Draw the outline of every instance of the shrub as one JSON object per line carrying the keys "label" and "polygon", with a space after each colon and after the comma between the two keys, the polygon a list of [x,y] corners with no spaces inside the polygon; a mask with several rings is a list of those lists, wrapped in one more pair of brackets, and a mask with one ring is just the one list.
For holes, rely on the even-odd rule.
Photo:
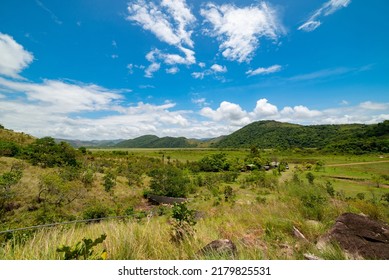
{"label": "shrub", "polygon": [[193,226],[196,224],[195,217],[195,210],[192,210],[187,207],[186,203],[181,203],[179,204],[175,203],[172,209],[172,216],[173,220],[172,227],[173,225],[172,236],[172,240],[176,242],[182,241],[185,237],[193,234],[194,232]]}
{"label": "shrub", "polygon": [[101,243],[105,240],[107,236],[106,234],[102,234],[102,235],[94,240],[90,239],[83,238],[81,242],[80,240],[72,249],[72,247],[63,245],[59,247],[56,251],[60,253],[64,252],[64,259],[67,260],[78,260],[81,258],[85,260],[92,259],[97,259],[99,260],[106,259],[106,250],[103,250],[98,256],[94,255],[93,247],[94,247]]}
{"label": "shrub", "polygon": [[151,176],[150,188],[154,194],[158,195],[174,197],[185,197],[188,193],[188,189],[190,181],[187,175],[181,170],[171,165],[166,165],[164,167],[152,170],[149,174],[150,178]]}

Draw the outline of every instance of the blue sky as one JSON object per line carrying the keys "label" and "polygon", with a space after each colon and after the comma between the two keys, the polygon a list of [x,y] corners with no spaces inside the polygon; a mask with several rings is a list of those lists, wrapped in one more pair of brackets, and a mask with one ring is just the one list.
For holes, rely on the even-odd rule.
{"label": "blue sky", "polygon": [[215,137],[232,132],[254,121],[267,119],[303,124],[376,123],[389,118],[389,22],[386,18],[389,11],[389,4],[379,0],[364,1],[350,0],[282,0],[260,1],[237,0],[226,1],[154,0],[105,1],[101,0],[68,1],[50,0],[5,0],[0,2],[0,123],[8,128],[29,133],[37,137],[48,136],[77,139],[105,139],[132,138],[146,134],[195,138]]}

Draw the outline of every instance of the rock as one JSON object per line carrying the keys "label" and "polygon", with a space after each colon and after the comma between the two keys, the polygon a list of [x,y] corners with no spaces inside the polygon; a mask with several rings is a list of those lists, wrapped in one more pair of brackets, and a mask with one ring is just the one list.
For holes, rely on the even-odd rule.
{"label": "rock", "polygon": [[231,240],[227,239],[217,239],[219,240],[215,240],[208,244],[199,251],[203,254],[213,254],[228,255],[235,256],[237,252],[237,250],[236,246]]}
{"label": "rock", "polygon": [[293,232],[295,236],[296,237],[301,240],[307,242],[309,242],[303,234],[294,226],[293,227]]}
{"label": "rock", "polygon": [[338,243],[340,247],[350,254],[355,257],[362,257],[366,259],[389,259],[389,225],[369,218],[365,216],[351,213],[345,213],[338,217],[335,224],[328,233],[321,237],[317,243],[317,248],[322,249],[327,244],[334,241]]}
{"label": "rock", "polygon": [[303,255],[306,260],[324,260],[314,255],[309,253],[306,253]]}

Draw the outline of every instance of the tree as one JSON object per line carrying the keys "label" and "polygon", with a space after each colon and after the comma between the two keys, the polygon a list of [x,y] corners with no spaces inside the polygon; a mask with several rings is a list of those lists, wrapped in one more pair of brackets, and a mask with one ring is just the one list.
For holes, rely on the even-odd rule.
{"label": "tree", "polygon": [[114,175],[112,171],[108,171],[104,176],[103,178],[104,182],[103,184],[106,192],[109,192],[116,184],[116,176]]}
{"label": "tree", "polygon": [[22,177],[22,171],[20,168],[16,168],[12,167],[10,172],[6,172],[1,175],[0,176],[0,218],[2,215],[6,210],[7,206],[11,201],[14,196],[14,194],[11,188],[11,187],[15,185],[19,182]]}
{"label": "tree", "polygon": [[151,171],[147,174],[151,177],[150,188],[154,194],[159,195],[175,197],[185,197],[189,190],[189,185],[190,181],[188,177],[182,170],[175,167],[171,165],[167,165],[160,168],[155,169]]}
{"label": "tree", "polygon": [[227,161],[226,154],[224,153],[217,153],[219,154],[214,154],[203,158],[199,161],[200,169],[200,170],[208,172],[218,172],[223,170],[228,171],[230,166]]}
{"label": "tree", "polygon": [[315,176],[310,172],[309,171],[306,175],[306,179],[307,178],[309,183],[312,184],[314,183]]}
{"label": "tree", "polygon": [[61,142],[60,144],[56,144],[54,139],[50,137],[43,137],[45,138],[38,139],[28,147],[26,155],[33,165],[40,165],[43,167],[49,167],[70,165],[71,166],[77,166],[78,164],[76,157],[76,153],[75,149],[65,142]]}

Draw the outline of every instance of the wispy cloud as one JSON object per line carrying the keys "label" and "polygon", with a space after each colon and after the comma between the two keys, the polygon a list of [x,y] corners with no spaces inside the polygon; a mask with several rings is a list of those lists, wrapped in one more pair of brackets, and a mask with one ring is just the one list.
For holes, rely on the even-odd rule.
{"label": "wispy cloud", "polygon": [[49,14],[51,18],[55,23],[59,25],[63,24],[63,22],[49,9],[41,2],[41,1],[37,0],[35,1],[37,5]]}
{"label": "wispy cloud", "polygon": [[18,44],[12,37],[6,34],[0,33],[0,75],[8,76],[9,77],[16,78],[20,79],[21,78],[19,74],[22,70],[29,66],[29,64],[33,61],[34,57],[31,53],[25,50],[22,45]]}
{"label": "wispy cloud", "polygon": [[226,4],[219,6],[212,3],[207,4],[200,12],[206,22],[210,24],[211,29],[206,29],[204,33],[217,38],[220,43],[220,50],[225,58],[240,62],[249,62],[254,54],[259,45],[259,38],[268,38],[275,41],[285,31],[279,21],[276,11],[263,1],[259,5],[240,8],[230,4]]}
{"label": "wispy cloud", "polygon": [[340,9],[347,7],[351,2],[351,0],[330,0],[328,1],[322,5],[322,7],[315,11],[311,17],[304,23],[300,26],[299,25],[298,30],[302,30],[307,32],[311,32],[317,28],[321,25],[321,20],[322,18],[334,13]]}
{"label": "wispy cloud", "polygon": [[249,76],[264,75],[265,75],[281,71],[282,67],[283,66],[278,65],[274,65],[266,68],[260,67],[254,70],[249,70],[245,73]]}
{"label": "wispy cloud", "polygon": [[[226,66],[221,65],[217,64],[213,64],[209,69],[204,70],[200,72],[194,72],[191,74],[193,78],[198,79],[202,79],[207,76],[213,75],[214,77],[215,78],[220,80],[222,78],[221,74],[226,73],[228,70]],[[204,66],[205,68],[205,63]]]}
{"label": "wispy cloud", "polygon": [[323,79],[331,77],[341,76],[349,74],[356,73],[364,71],[367,71],[371,69],[371,65],[366,65],[368,66],[356,67],[340,67],[324,69],[317,71],[316,71],[309,73],[298,75],[288,78],[288,80],[293,81],[304,81],[318,79]]}

